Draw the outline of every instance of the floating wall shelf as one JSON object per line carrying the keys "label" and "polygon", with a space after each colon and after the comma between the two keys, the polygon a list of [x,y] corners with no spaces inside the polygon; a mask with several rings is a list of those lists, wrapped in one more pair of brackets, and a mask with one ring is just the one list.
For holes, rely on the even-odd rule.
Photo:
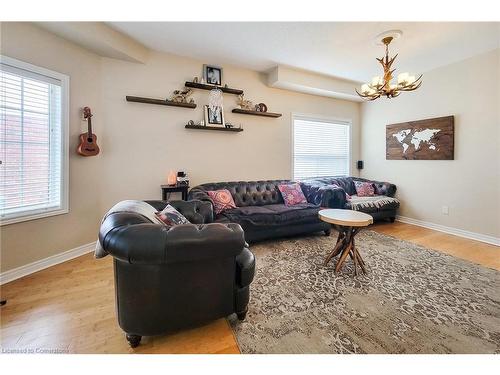
{"label": "floating wall shelf", "polygon": [[186,87],[201,89],[206,90],[220,89],[223,92],[236,95],[240,95],[243,94],[243,90],[231,88],[220,86],[206,84],[196,83],[188,81],[186,81],[185,84]]}
{"label": "floating wall shelf", "polygon": [[283,116],[279,113],[265,112],[255,111],[251,110],[247,110],[236,108],[231,111],[234,113],[236,113],[250,115],[260,116],[276,118]]}
{"label": "floating wall shelf", "polygon": [[135,102],[151,104],[170,106],[189,108],[194,109],[197,105],[193,103],[182,103],[161,99],[157,99],[142,97],[130,96],[126,96],[126,100],[130,102]]}
{"label": "floating wall shelf", "polygon": [[187,129],[204,130],[227,131],[230,132],[240,132],[244,130],[241,128],[227,128],[220,126],[210,126],[190,125],[185,125],[186,130]]}

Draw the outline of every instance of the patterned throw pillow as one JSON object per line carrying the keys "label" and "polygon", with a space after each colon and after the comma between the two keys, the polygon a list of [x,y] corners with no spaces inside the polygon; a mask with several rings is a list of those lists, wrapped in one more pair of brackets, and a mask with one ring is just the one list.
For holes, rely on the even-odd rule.
{"label": "patterned throw pillow", "polygon": [[176,225],[185,224],[189,224],[190,222],[178,211],[172,206],[169,204],[160,212],[156,212],[156,216],[163,222],[167,225],[173,226]]}
{"label": "patterned throw pillow", "polygon": [[279,185],[278,188],[280,191],[286,206],[291,206],[299,204],[307,203],[307,200],[298,182],[291,184],[287,184]]}
{"label": "patterned throw pillow", "polygon": [[355,186],[358,198],[359,197],[371,196],[375,195],[375,189],[373,183],[367,182],[358,181],[354,181]]}
{"label": "patterned throw pillow", "polygon": [[229,209],[236,208],[234,200],[229,190],[225,189],[213,191],[207,191],[208,195],[209,195],[213,202],[214,210],[216,215],[218,215],[222,212]]}

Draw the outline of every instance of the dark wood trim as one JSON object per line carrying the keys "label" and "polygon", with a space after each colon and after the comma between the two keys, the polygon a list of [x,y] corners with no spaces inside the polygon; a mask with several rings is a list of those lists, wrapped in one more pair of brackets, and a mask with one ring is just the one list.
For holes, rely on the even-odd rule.
{"label": "dark wood trim", "polygon": [[247,110],[236,108],[232,110],[232,113],[236,113],[250,115],[260,116],[276,118],[283,116],[279,113],[266,112],[262,112],[250,110]]}
{"label": "dark wood trim", "polygon": [[144,97],[130,96],[126,96],[126,100],[130,102],[134,102],[150,104],[181,107],[186,108],[190,108],[194,109],[197,105],[193,103],[182,103],[161,99],[148,98]]}
{"label": "dark wood trim", "polygon": [[231,132],[240,132],[244,130],[241,128],[227,128],[220,126],[221,127],[215,126],[208,126],[190,125],[185,125],[185,129],[206,130],[226,131]]}
{"label": "dark wood trim", "polygon": [[206,90],[220,89],[222,92],[236,95],[240,95],[243,94],[243,90],[214,85],[197,83],[186,81],[185,84],[186,87],[201,89]]}

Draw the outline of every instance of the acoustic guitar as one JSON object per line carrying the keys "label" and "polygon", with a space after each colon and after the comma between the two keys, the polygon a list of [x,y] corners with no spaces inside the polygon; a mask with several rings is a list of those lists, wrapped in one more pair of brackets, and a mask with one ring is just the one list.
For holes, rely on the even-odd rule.
{"label": "acoustic guitar", "polygon": [[80,142],[77,151],[80,155],[85,156],[94,156],[98,154],[100,150],[96,142],[97,138],[95,134],[92,133],[92,128],[91,119],[92,115],[90,107],[84,107],[83,109],[84,117],[87,121],[88,125],[88,129],[87,133],[80,134]]}

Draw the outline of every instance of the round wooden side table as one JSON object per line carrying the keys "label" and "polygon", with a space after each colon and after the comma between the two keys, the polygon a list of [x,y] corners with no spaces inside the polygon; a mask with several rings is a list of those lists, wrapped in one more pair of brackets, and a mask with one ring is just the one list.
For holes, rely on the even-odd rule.
{"label": "round wooden side table", "polygon": [[335,267],[335,274],[340,271],[347,257],[350,256],[353,261],[355,275],[358,275],[358,265],[365,274],[366,272],[365,264],[355,245],[355,237],[358,232],[365,227],[373,223],[373,219],[370,215],[357,211],[342,209],[325,209],[318,211],[319,218],[323,221],[331,224],[339,233],[335,247],[325,259],[324,264],[326,266],[330,260],[340,254],[339,259]]}

